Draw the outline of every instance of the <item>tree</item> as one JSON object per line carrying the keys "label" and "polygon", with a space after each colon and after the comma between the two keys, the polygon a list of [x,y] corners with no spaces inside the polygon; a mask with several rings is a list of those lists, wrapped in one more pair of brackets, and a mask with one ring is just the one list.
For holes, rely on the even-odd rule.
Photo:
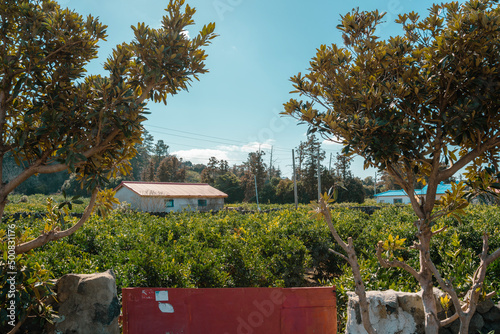
{"label": "tree", "polygon": [[165,144],[163,140],[158,140],[156,144],[155,143],[154,152],[156,156],[157,156],[159,161],[160,161],[169,154],[168,153],[169,146]]}
{"label": "tree", "polygon": [[[55,173],[49,175],[45,174],[36,175],[32,176],[15,189],[16,193],[20,193],[28,195],[35,194],[53,194],[59,192],[66,181],[68,181],[70,176],[65,170],[61,172]],[[3,160],[2,171],[3,182],[7,182],[17,176],[22,171],[22,167],[18,166],[16,162],[12,156],[6,155]]]}
{"label": "tree", "polygon": [[215,157],[211,157],[206,167],[202,170],[201,175],[201,181],[208,184],[213,185],[218,177],[223,175],[229,172],[229,166],[227,161],[221,159],[220,161]]}
{"label": "tree", "polygon": [[304,198],[305,203],[317,198],[318,190],[318,152],[319,156],[320,162],[325,159],[325,151],[320,150],[321,144],[318,138],[314,135],[308,135],[306,142],[301,142],[297,148],[299,161],[298,166],[298,172],[300,179],[301,187],[306,194],[301,194],[301,198]]}
{"label": "tree", "polygon": [[337,201],[340,202],[358,203],[360,204],[364,202],[365,197],[365,193],[364,188],[362,182],[359,178],[350,177],[344,180],[339,180],[342,182],[342,186],[337,188],[338,192],[337,197]]}
{"label": "tree", "polygon": [[364,189],[365,197],[372,198],[375,193],[376,189],[376,184],[375,186],[374,178],[370,176],[369,176],[362,180],[362,184]]}
{"label": "tree", "polygon": [[237,203],[243,201],[244,196],[244,192],[241,186],[241,181],[231,172],[227,172],[217,177],[214,184],[215,188],[227,194],[228,196],[226,200],[227,203]]}
{"label": "tree", "polygon": [[186,175],[186,169],[182,166],[182,162],[175,156],[166,156],[160,163],[156,173],[155,180],[162,182],[184,182]]}
{"label": "tree", "polygon": [[147,167],[148,168],[151,155],[153,147],[153,137],[145,128],[141,137],[142,138],[142,142],[136,144],[136,155],[130,160],[131,170],[130,177],[131,175],[132,180],[141,180],[142,175]]}
{"label": "tree", "polygon": [[262,151],[250,152],[247,160],[244,164],[245,168],[245,172],[241,178],[242,185],[245,194],[244,198],[245,202],[257,197],[256,196],[255,187],[256,185],[258,190],[262,190],[265,182],[266,174],[266,165],[263,160],[263,157],[266,153]]}
{"label": "tree", "polygon": [[144,181],[150,182],[155,181],[156,177],[156,170],[155,165],[153,160],[151,159],[149,162],[142,171],[141,174],[141,180]]}
{"label": "tree", "polygon": [[353,177],[352,173],[350,169],[351,163],[351,159],[345,155],[337,153],[336,158],[336,160],[334,164],[335,166],[336,175],[342,179],[344,180]]}
{"label": "tree", "polygon": [[[297,92],[305,97],[305,101],[291,100],[285,104],[285,113],[310,124],[312,132],[317,131],[323,135],[344,145],[344,154],[364,156],[365,165],[387,171],[411,198],[411,205],[417,217],[415,224],[418,240],[410,247],[418,252],[420,267],[414,268],[395,258],[383,257],[384,243],[380,242],[377,248],[378,259],[384,267],[397,267],[409,271],[422,287],[426,326],[426,333],[438,333],[438,328],[457,318],[461,320],[460,333],[466,334],[480,295],[484,292],[484,279],[487,266],[500,256],[500,249],[488,255],[488,235],[483,235],[483,253],[478,254],[480,265],[475,273],[471,273],[472,281],[468,302],[463,309],[451,277],[443,277],[437,269],[430,252],[432,237],[444,230],[435,228],[436,219],[444,215],[457,214],[467,203],[464,182],[452,186],[453,190],[436,204],[437,186],[467,166],[467,183],[474,189],[486,190],[497,182],[497,171],[500,140],[500,79],[498,68],[500,57],[500,9],[494,0],[470,0],[460,5],[456,2],[431,6],[428,17],[422,19],[415,13],[400,15],[397,21],[403,28],[405,34],[381,40],[374,34],[384,15],[377,11],[365,12],[354,10],[342,17],[339,28],[343,33],[345,47],[322,45],[310,63],[311,67],[306,75],[298,74],[291,79]],[[437,308],[433,293],[433,279],[449,295],[457,312],[450,318],[440,321],[437,316]],[[427,184],[427,195],[418,197],[415,191],[415,182],[425,180]],[[367,313],[362,312],[364,325],[371,334]],[[346,244],[350,259],[354,248]],[[359,285],[360,300],[365,287]],[[323,213],[328,220],[328,212],[324,204]],[[350,262],[356,272],[355,263]]]}
{"label": "tree", "polygon": [[195,172],[201,174],[201,173],[206,167],[205,165],[201,164],[194,164],[191,169]]}
{"label": "tree", "polygon": [[156,168],[158,168],[163,159],[167,156],[168,156],[168,150],[169,146],[165,144],[163,140],[158,140],[154,147],[153,152],[154,154],[151,159],[152,159],[154,163]]}
{"label": "tree", "polygon": [[34,174],[49,174],[67,170],[76,174],[84,187],[92,192],[91,201],[81,220],[67,230],[61,231],[56,225],[35,239],[16,246],[16,253],[22,253],[51,241],[74,233],[90,215],[97,196],[97,189],[105,185],[108,178],[117,172],[126,173],[130,167],[128,162],[136,153],[135,145],[141,142],[142,126],[146,113],[145,108],[148,100],[166,103],[167,97],[187,88],[191,80],[206,72],[204,62],[206,55],[203,49],[215,36],[213,23],[206,25],[196,37],[189,39],[183,32],[186,26],[193,24],[195,10],[181,0],[173,0],[169,3],[160,28],[154,29],[141,23],[134,27],[134,41],[117,45],[103,66],[109,75],[84,75],[86,63],[97,57],[98,42],[106,37],[106,27],[90,15],[87,19],[69,9],[63,9],[52,0],[5,0],[0,6],[1,19],[0,68],[0,161],[2,165],[6,156],[11,155],[23,170],[0,187],[0,219],[10,193]]}
{"label": "tree", "polygon": [[293,203],[294,201],[294,185],[293,181],[287,178],[283,179],[281,179],[276,187],[276,192],[277,202],[282,204],[287,203]]}
{"label": "tree", "polygon": [[400,185],[397,182],[395,178],[388,171],[384,170],[379,172],[379,180],[380,180],[379,184],[382,184],[382,191],[397,190],[398,190],[402,189]]}
{"label": "tree", "polygon": [[259,190],[259,202],[264,203],[279,203],[279,200],[277,196],[277,187],[279,184],[281,180],[281,178],[277,177],[271,177],[270,179],[266,179],[263,188]]}

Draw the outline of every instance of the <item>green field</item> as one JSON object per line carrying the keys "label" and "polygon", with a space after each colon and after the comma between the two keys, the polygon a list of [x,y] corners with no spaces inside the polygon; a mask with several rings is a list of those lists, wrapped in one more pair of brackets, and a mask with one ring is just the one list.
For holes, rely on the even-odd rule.
{"label": "green field", "polygon": [[[308,207],[302,206],[297,210],[287,206],[278,211],[246,214],[230,211],[215,213],[174,213],[162,218],[143,213],[115,211],[105,218],[94,216],[74,235],[39,248],[31,254],[31,258],[50,271],[55,278],[68,273],[92,273],[113,269],[116,275],[118,288],[131,287],[283,287],[321,285],[334,285],[338,288],[339,320],[343,325],[346,299],[345,292],[353,288],[352,275],[343,260],[328,252],[328,248],[341,249],[336,247],[324,221],[312,219]],[[360,257],[363,275],[369,289],[415,291],[419,289],[417,282],[408,274],[399,270],[381,268],[375,257],[375,244],[391,235],[406,239],[405,245],[410,246],[415,239],[413,223],[414,217],[410,207],[385,206],[370,216],[358,210],[339,205],[333,207],[333,217],[339,233],[345,238],[352,235]],[[457,289],[463,294],[470,285],[469,279],[478,264],[477,255],[482,250],[481,237],[484,230],[492,236],[490,249],[499,248],[500,209],[494,206],[469,206],[461,222],[451,218],[442,219],[437,226],[448,225],[449,229],[435,238],[431,255],[446,278],[453,278]],[[41,218],[27,217],[8,221],[15,224],[18,231],[27,230],[33,238],[42,230],[45,223]],[[43,207],[38,198],[30,197],[28,203],[12,200],[6,210],[11,213]],[[490,267],[487,282],[490,289],[497,289],[500,282],[500,264],[498,260]],[[413,251],[402,250],[397,255],[416,267],[418,258]]]}

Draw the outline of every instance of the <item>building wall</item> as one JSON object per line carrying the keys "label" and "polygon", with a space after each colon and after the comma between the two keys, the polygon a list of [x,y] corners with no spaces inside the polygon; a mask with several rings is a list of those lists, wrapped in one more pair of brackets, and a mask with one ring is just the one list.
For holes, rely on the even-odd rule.
{"label": "building wall", "polygon": [[[224,199],[222,198],[176,198],[174,199],[166,199],[169,200],[173,200],[173,207],[165,207],[164,211],[168,212],[175,211],[177,212],[185,210],[192,211],[198,211],[207,212],[211,210],[221,210],[224,205]],[[202,203],[199,202],[202,201]]]}
{"label": "building wall", "polygon": [[135,193],[129,189],[125,187],[122,187],[116,191],[115,197],[121,202],[126,202],[130,204],[132,209],[137,210],[139,210],[140,207],[138,201],[139,196]]}
{"label": "building wall", "polygon": [[[382,203],[397,204],[410,204],[410,198],[407,196],[378,196],[377,198],[376,196],[377,202],[378,203]],[[443,195],[444,194],[436,194],[436,200],[439,200]],[[397,203],[394,201],[397,200],[401,200],[401,202]]]}
{"label": "building wall", "polygon": [[[378,196],[377,199],[377,203],[381,203],[400,204],[409,204],[410,202],[410,200],[408,196]],[[399,203],[395,202],[395,200],[402,200]]]}
{"label": "building wall", "polygon": [[[125,187],[121,187],[116,193],[115,197],[121,202],[125,201],[130,204],[133,210],[148,212],[178,212],[183,210],[207,212],[211,210],[221,210],[224,206],[224,198],[173,198],[151,197],[141,197],[136,193]],[[198,206],[199,204],[207,204],[205,205]],[[199,202],[200,199],[202,203]]]}

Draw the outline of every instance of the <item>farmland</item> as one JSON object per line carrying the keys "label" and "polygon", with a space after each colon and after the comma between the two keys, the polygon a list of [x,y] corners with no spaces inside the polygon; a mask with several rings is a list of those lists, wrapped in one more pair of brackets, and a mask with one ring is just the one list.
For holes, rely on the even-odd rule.
{"label": "farmland", "polygon": [[[307,205],[296,210],[286,205],[275,211],[243,214],[233,211],[222,211],[218,213],[176,213],[161,217],[124,210],[116,210],[104,218],[95,215],[75,234],[35,250],[31,256],[56,278],[68,273],[92,273],[113,269],[116,275],[118,289],[126,287],[282,287],[324,285],[336,285],[338,293],[339,319],[343,324],[346,300],[345,292],[353,288],[352,275],[343,260],[329,252],[329,247],[341,251],[334,243],[324,222],[312,218]],[[369,289],[413,291],[419,289],[416,281],[405,272],[381,268],[376,261],[374,248],[377,242],[392,236],[406,239],[405,245],[410,246],[415,239],[413,223],[414,217],[410,207],[385,206],[370,216],[361,211],[338,205],[333,207],[333,217],[339,233],[345,238],[352,235],[361,260],[362,273]],[[490,249],[499,248],[500,211],[495,206],[470,206],[461,221],[451,218],[442,218],[436,228],[448,225],[447,231],[436,236],[431,255],[445,277],[454,278],[454,284],[460,292],[465,292],[470,284],[469,277],[477,266],[477,255],[481,250],[481,237],[484,230],[492,235]],[[15,223],[17,231],[26,230],[34,238],[44,227],[45,219],[29,216],[12,218],[8,222]],[[6,210],[7,214],[29,210],[43,212],[44,204],[40,198],[30,196],[27,202],[14,197]],[[497,289],[500,282],[500,264],[497,260],[490,268],[486,282],[492,289]],[[413,251],[401,250],[397,255],[415,266],[418,258]],[[81,211],[83,207],[76,207],[76,211]]]}

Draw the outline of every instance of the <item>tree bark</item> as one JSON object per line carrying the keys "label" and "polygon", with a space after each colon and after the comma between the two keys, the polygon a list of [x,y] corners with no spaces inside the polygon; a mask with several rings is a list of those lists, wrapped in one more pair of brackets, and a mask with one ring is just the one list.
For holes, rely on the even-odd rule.
{"label": "tree bark", "polygon": [[35,248],[40,247],[46,244],[51,241],[57,240],[70,235],[77,231],[88,219],[90,216],[94,207],[98,191],[99,190],[95,189],[92,194],[90,201],[82,216],[76,224],[66,230],[62,231],[57,231],[53,230],[47,233],[42,234],[36,238],[32,240],[16,246],[15,250],[17,254],[25,253]]}
{"label": "tree bark", "polygon": [[425,334],[438,334],[440,325],[440,322],[437,316],[437,307],[433,289],[432,276],[430,272],[422,275],[422,280],[428,282],[425,285],[421,283],[423,289],[422,292],[422,301],[424,310],[425,318]]}
{"label": "tree bark", "polygon": [[460,321],[459,334],[468,334],[469,330],[470,323],[472,316],[471,318],[470,314],[468,314],[463,317],[460,317]]}
{"label": "tree bark", "polygon": [[[438,334],[440,322],[437,316],[437,306],[433,288],[433,274],[430,256],[430,243],[433,234],[429,225],[429,219],[420,219],[415,223],[418,231],[417,235],[419,242],[416,246],[419,251],[420,268],[419,277],[419,283],[422,288],[422,300],[425,317],[425,334]],[[429,216],[431,212],[425,212],[427,216]],[[432,188],[430,184],[428,188]]]}
{"label": "tree bark", "polygon": [[341,246],[348,255],[347,258],[345,255],[335,252],[343,258],[348,261],[351,267],[355,283],[355,293],[358,295],[362,321],[364,327],[368,334],[376,334],[377,332],[372,325],[369,318],[369,305],[366,296],[366,292],[359,265],[353,243],[352,238],[348,237],[348,243],[346,244],[340,237],[333,224],[329,207],[323,198],[320,198],[319,205],[320,205],[320,209],[336,242]]}

